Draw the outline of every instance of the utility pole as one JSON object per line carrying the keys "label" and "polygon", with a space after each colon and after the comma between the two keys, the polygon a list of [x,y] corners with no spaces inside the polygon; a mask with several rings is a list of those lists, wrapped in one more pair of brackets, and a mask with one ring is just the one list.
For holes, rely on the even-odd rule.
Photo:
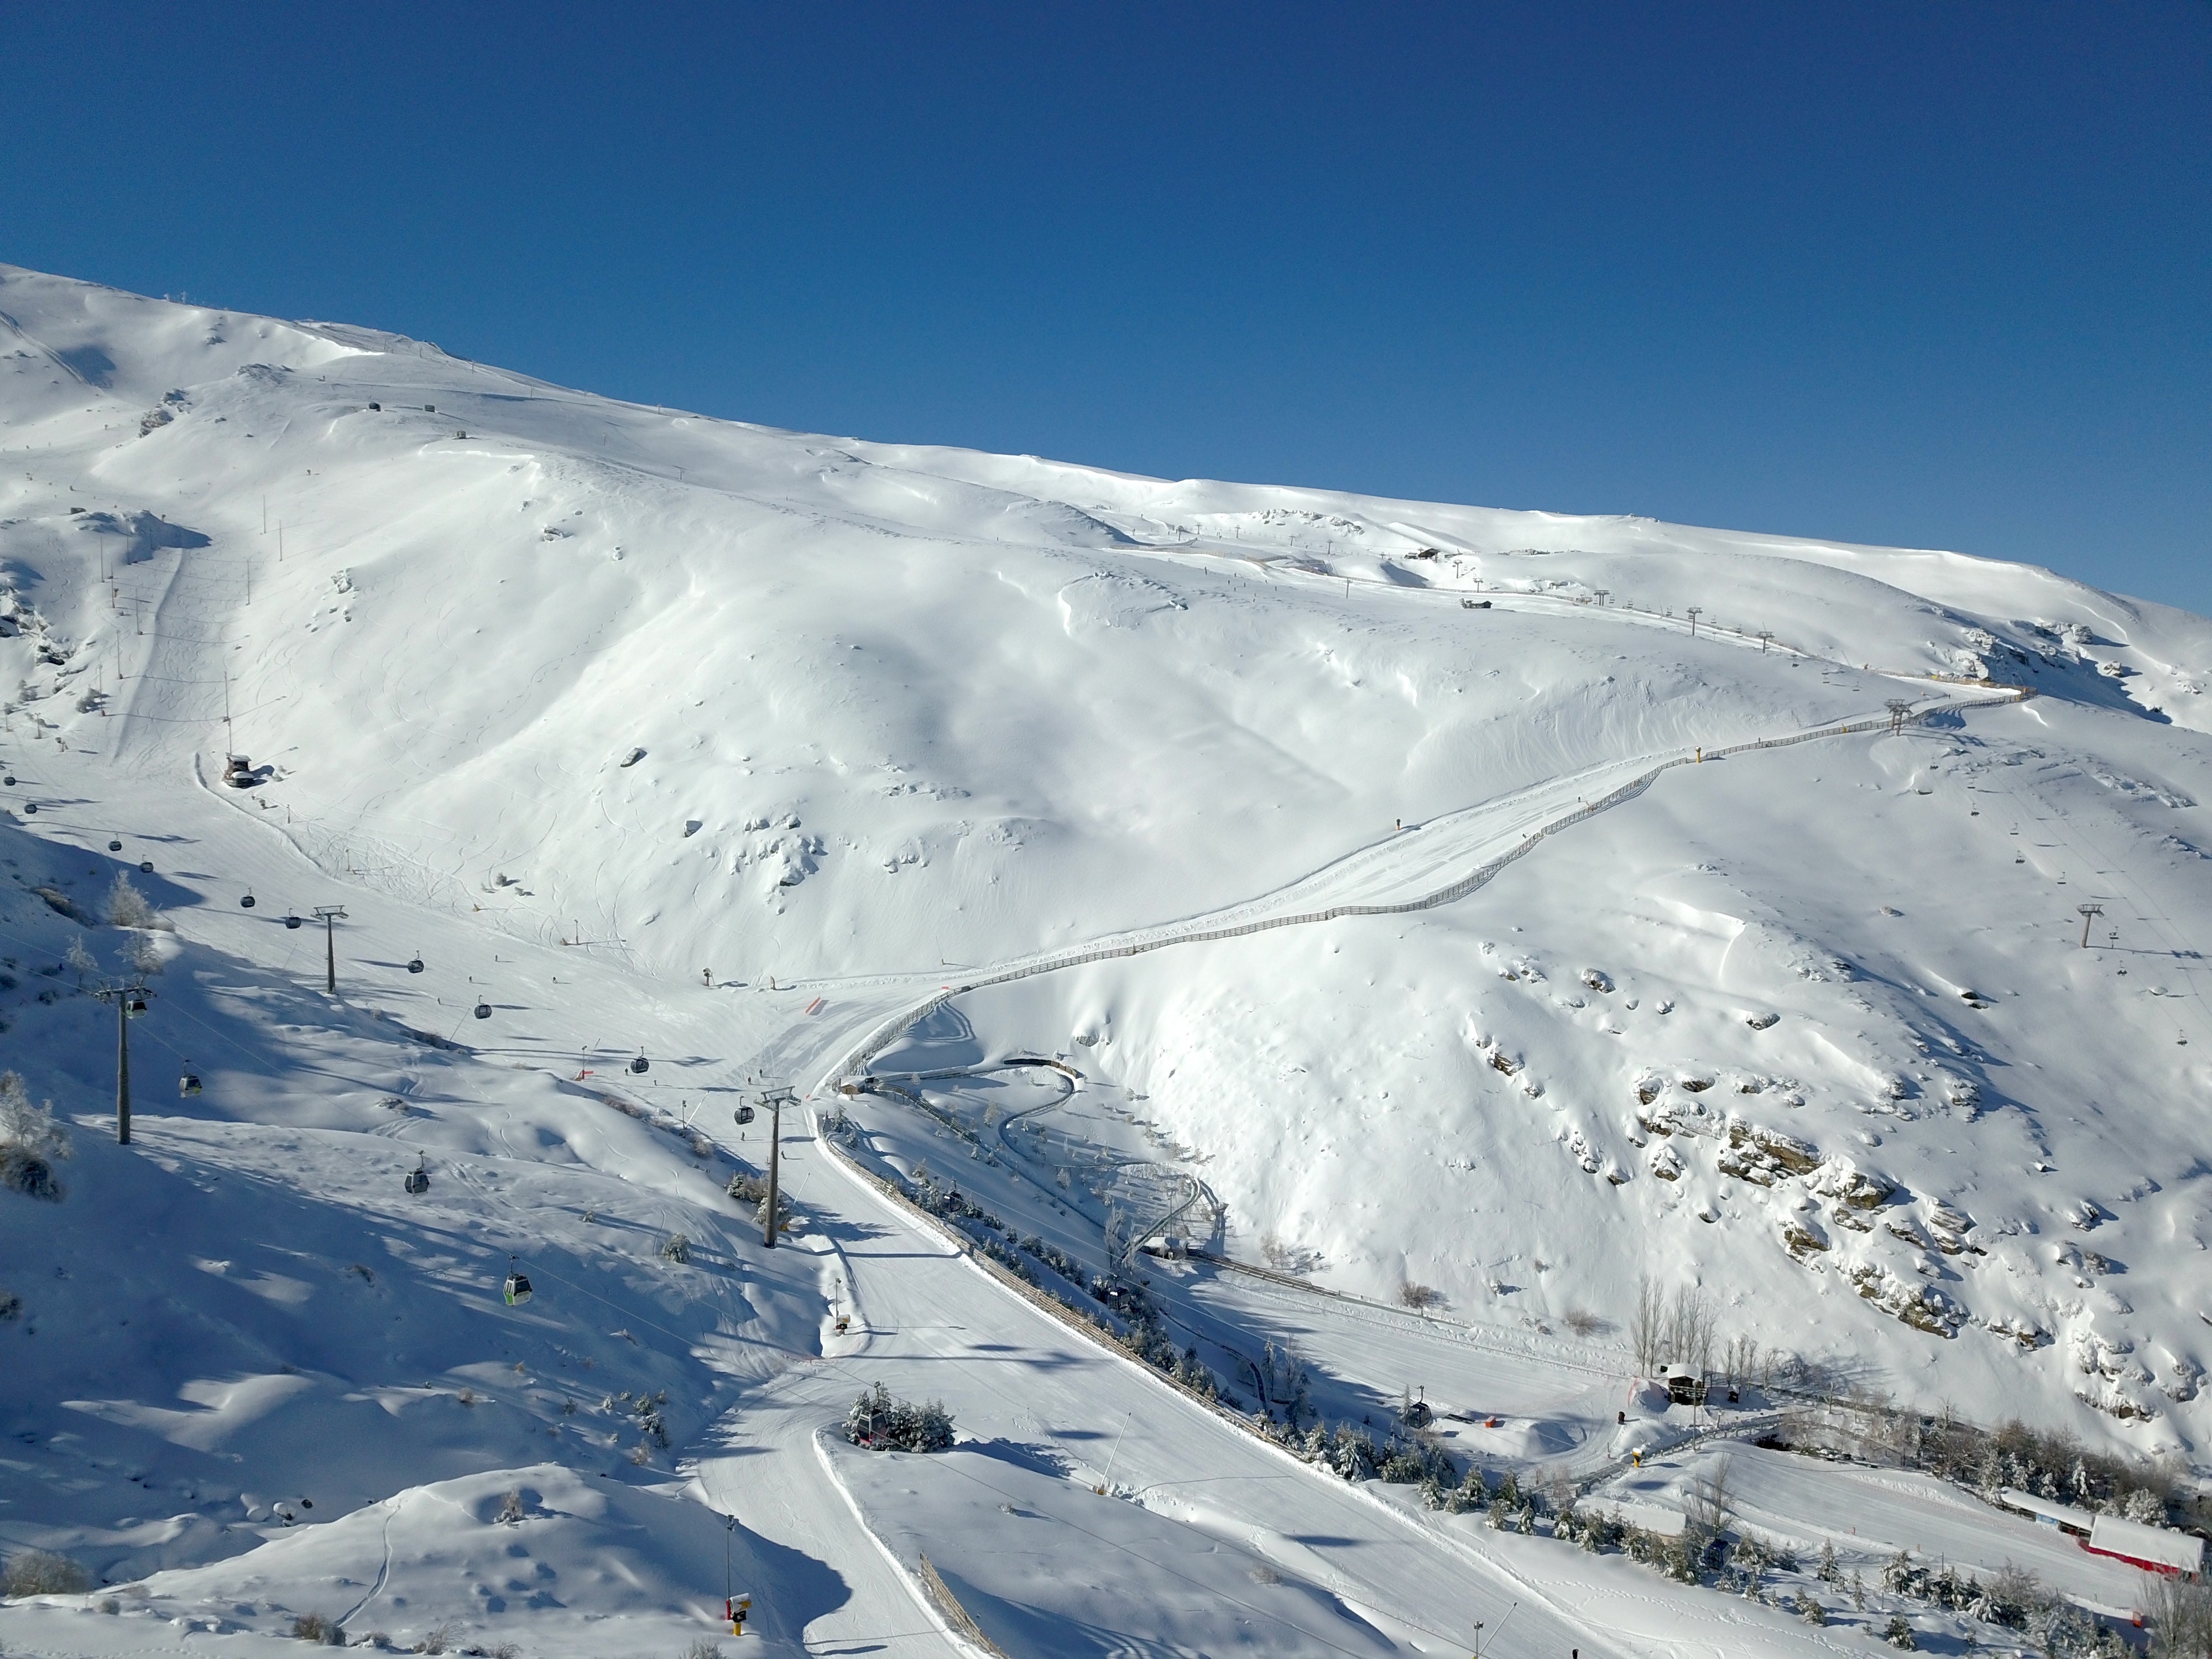
{"label": "utility pole", "polygon": [[2083,926],[2081,943],[2081,948],[2088,948],[2090,927],[2094,920],[2102,914],[2100,903],[2086,902],[2076,905],[2077,912],[2083,917]]}
{"label": "utility pole", "polygon": [[326,991],[334,996],[336,991],[334,942],[334,925],[337,919],[345,918],[347,914],[342,906],[317,906],[315,915],[326,922]]}
{"label": "utility pole", "polygon": [[775,1086],[763,1089],[758,1097],[758,1103],[771,1111],[770,1143],[764,1230],[764,1247],[774,1249],[781,1229],[780,1200],[780,1127],[781,1105],[787,1103],[796,1105],[796,1097],[788,1087]]}
{"label": "utility pole", "polygon": [[131,1108],[127,1032],[129,1020],[144,1014],[148,993],[143,985],[103,987],[94,993],[100,1000],[115,1002],[118,1014],[116,1097],[117,1136],[119,1146],[131,1143]]}

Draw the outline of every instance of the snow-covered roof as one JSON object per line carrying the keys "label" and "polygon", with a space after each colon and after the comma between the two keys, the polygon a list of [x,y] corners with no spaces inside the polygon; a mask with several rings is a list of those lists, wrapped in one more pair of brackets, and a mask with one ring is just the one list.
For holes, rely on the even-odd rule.
{"label": "snow-covered roof", "polygon": [[2005,1488],[2000,1492],[2000,1499],[2007,1506],[2085,1534],[2088,1533],[2099,1518],[2094,1513],[2037,1497],[2033,1494],[2016,1488]]}
{"label": "snow-covered roof", "polygon": [[2203,1539],[2165,1527],[2147,1525],[2110,1516],[2097,1516],[2087,1543],[2090,1550],[2192,1575],[2203,1568],[2204,1548]]}

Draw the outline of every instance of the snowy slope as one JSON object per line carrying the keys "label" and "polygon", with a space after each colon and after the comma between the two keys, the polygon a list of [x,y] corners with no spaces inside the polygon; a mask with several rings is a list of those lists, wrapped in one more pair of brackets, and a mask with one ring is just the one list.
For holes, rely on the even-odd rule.
{"label": "snowy slope", "polygon": [[[252,319],[0,267],[0,757],[12,770],[7,1060],[70,1116],[101,1103],[112,1014],[82,997],[40,1005],[33,968],[76,935],[30,888],[67,880],[88,920],[115,861],[150,855],[183,951],[143,1030],[209,1076],[200,1101],[164,1101],[128,1154],[84,1130],[59,1210],[0,1204],[7,1289],[67,1269],[89,1209],[143,1214],[161,1257],[103,1256],[103,1311],[40,1297],[38,1393],[83,1441],[55,1465],[23,1541],[69,1537],[118,1574],[191,1566],[289,1542],[272,1505],[316,1488],[350,1516],[407,1491],[538,1467],[588,1359],[671,1400],[678,1447],[823,1338],[821,1271],[746,1246],[713,1176],[737,1145],[722,1092],[766,1070],[818,1089],[884,1021],[998,964],[1086,945],[1427,895],[1662,762],[1688,760],[1448,905],[1152,950],[964,994],[871,1062],[884,1073],[1060,1053],[1127,1104],[1219,1203],[1213,1249],[1256,1263],[1268,1238],[1315,1283],[1389,1301],[1407,1280],[1435,1289],[1445,1319],[1548,1340],[1583,1312],[1588,1364],[1616,1368],[1638,1278],[1708,1287],[1729,1329],[1907,1399],[2203,1459],[2209,1227],[2197,1111],[2212,1039],[2202,981],[2212,623],[2022,567],[1917,551],[1101,471],[1041,460],[803,435],[592,398],[362,328]],[[508,1249],[623,1309],[653,1296],[664,1334],[470,1338]],[[709,1099],[712,1159],[601,1103],[599,1081],[641,1044],[658,1070],[625,1085],[675,1121]],[[1699,762],[1698,753],[1883,715],[1891,700],[1984,702],[1926,721]],[[339,1002],[320,996],[319,938],[275,921],[336,893],[350,905]],[[452,1172],[414,1206],[360,1149],[395,1138]],[[190,1492],[195,1521],[121,1523],[116,1482]],[[252,1468],[206,1505],[202,1462],[238,1452]],[[809,1499],[775,1548],[851,1520]],[[251,793],[219,785],[227,753],[270,770]],[[673,1231],[705,1242],[689,1269],[653,1255]],[[360,1449],[328,1474],[297,1460],[335,1438]],[[814,1421],[792,1422],[775,1455],[811,1459]],[[240,1234],[239,1184],[270,1196]],[[594,1442],[626,1492],[647,1478]],[[696,1585],[653,1600],[679,1623]]]}

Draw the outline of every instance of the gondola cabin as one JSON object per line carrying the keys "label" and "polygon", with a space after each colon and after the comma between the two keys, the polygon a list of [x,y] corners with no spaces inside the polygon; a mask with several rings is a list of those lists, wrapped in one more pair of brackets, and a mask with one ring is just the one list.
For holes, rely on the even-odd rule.
{"label": "gondola cabin", "polygon": [[517,1268],[510,1272],[504,1282],[502,1288],[503,1299],[509,1306],[520,1306],[530,1300],[534,1292],[528,1277]]}

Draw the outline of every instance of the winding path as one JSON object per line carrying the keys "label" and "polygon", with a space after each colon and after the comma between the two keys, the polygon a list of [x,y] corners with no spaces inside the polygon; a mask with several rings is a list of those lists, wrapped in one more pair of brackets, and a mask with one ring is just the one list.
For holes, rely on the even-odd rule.
{"label": "winding path", "polygon": [[[2021,702],[2027,693],[2014,691],[1991,697],[1946,700],[1903,716],[1869,718],[1704,750],[1604,765],[1445,816],[1360,849],[1269,895],[1188,919],[1115,934],[1085,947],[1021,958],[925,998],[880,1024],[821,1076],[817,1089],[863,1078],[869,1063],[917,1024],[962,995],[990,987],[1109,959],[1351,917],[1408,914],[1449,904],[1469,896],[1550,837],[1640,795],[1669,769],[1747,753],[1923,722],[1936,715]],[[1466,872],[1425,891],[1419,885],[1456,866]],[[1569,791],[1575,791],[1575,810],[1559,812]],[[1288,907],[1333,898],[1316,908],[1292,910]],[[1613,786],[1592,798],[1589,792],[1605,782]],[[1464,860],[1486,854],[1470,871]]]}

